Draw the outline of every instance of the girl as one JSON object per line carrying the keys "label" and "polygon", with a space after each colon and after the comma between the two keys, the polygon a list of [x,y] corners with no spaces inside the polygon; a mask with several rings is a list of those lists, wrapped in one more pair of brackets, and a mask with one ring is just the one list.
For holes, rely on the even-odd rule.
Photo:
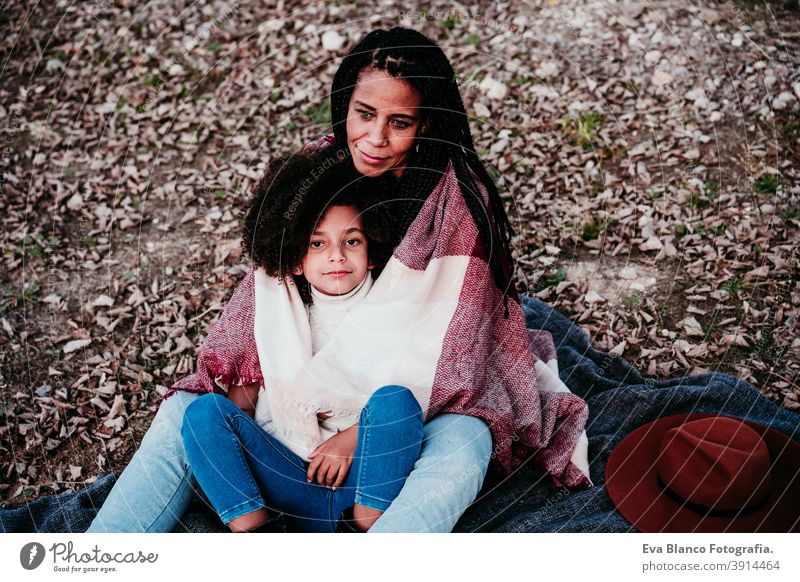
{"label": "girl", "polygon": [[[334,531],[343,512],[352,508],[352,520],[344,520],[340,527],[367,530],[396,497],[418,457],[422,438],[422,411],[408,388],[388,385],[374,392],[357,421],[320,414],[321,443],[310,455],[292,434],[282,434],[272,421],[276,406],[290,405],[269,397],[271,389],[268,385],[257,398],[256,422],[230,400],[216,393],[203,396],[187,407],[182,430],[184,445],[195,477],[224,523],[234,531],[279,531],[280,517],[269,518],[266,506],[286,513],[291,529],[303,531]],[[365,191],[365,180],[355,180],[342,164],[320,155],[308,158],[300,156],[274,162],[257,189],[246,218],[245,243],[256,265],[288,285],[296,284],[308,307],[312,356],[323,347],[344,315],[370,292],[375,264],[385,264],[386,227],[376,206],[367,207],[364,201],[375,198],[375,193]],[[296,345],[275,358],[292,360]],[[266,346],[266,350],[281,351],[279,339]],[[302,187],[313,173],[313,184]]]}

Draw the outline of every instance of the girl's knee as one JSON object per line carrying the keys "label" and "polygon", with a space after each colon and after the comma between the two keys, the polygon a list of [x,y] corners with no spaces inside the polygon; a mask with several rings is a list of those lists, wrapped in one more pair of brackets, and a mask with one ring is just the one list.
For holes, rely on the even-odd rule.
{"label": "girl's knee", "polygon": [[217,423],[224,418],[226,412],[232,404],[226,397],[215,393],[201,396],[190,403],[185,410],[182,428],[182,433],[184,436],[188,433],[194,432],[195,429],[201,429],[210,425]]}
{"label": "girl's knee", "polygon": [[371,422],[388,422],[400,420],[418,419],[422,423],[422,412],[419,404],[411,391],[406,387],[395,385],[388,385],[380,388],[373,393],[366,406],[369,410],[369,414]]}

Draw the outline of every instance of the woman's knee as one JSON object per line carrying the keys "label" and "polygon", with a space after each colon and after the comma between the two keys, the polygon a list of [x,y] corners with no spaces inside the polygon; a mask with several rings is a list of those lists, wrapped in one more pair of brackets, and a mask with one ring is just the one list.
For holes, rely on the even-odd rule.
{"label": "woman's knee", "polygon": [[453,414],[443,414],[434,418],[425,425],[425,436],[429,452],[437,457],[446,456],[447,462],[455,466],[468,467],[478,467],[484,476],[488,467],[492,449],[492,439],[491,432],[487,424],[479,418],[465,415]]}
{"label": "woman's knee", "polygon": [[411,391],[406,387],[395,385],[388,385],[380,388],[373,393],[366,405],[371,423],[387,423],[401,420],[406,421],[414,419],[422,423],[422,412],[419,404]]}

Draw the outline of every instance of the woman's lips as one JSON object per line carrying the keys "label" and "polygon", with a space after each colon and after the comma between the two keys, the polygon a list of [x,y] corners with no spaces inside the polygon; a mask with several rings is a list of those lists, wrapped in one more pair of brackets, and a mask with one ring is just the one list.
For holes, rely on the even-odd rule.
{"label": "woman's lips", "polygon": [[388,158],[386,157],[376,157],[365,153],[357,148],[361,156],[365,163],[369,165],[373,165],[377,166],[379,165],[383,165]]}

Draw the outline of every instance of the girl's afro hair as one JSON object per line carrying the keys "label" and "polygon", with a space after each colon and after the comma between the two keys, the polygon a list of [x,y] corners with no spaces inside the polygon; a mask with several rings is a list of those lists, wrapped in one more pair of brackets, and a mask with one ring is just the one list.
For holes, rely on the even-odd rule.
{"label": "girl's afro hair", "polygon": [[390,180],[372,179],[366,178],[357,172],[341,152],[337,155],[332,147],[320,151],[277,158],[270,163],[266,172],[257,185],[244,211],[243,249],[255,265],[274,277],[293,278],[304,301],[311,302],[308,284],[304,277],[292,275],[292,270],[300,264],[307,251],[312,232],[330,206],[353,206],[360,213],[368,245],[369,260],[374,264],[373,276],[377,277],[390,257],[397,238],[396,229],[391,218],[391,206],[388,201],[391,190]]}

